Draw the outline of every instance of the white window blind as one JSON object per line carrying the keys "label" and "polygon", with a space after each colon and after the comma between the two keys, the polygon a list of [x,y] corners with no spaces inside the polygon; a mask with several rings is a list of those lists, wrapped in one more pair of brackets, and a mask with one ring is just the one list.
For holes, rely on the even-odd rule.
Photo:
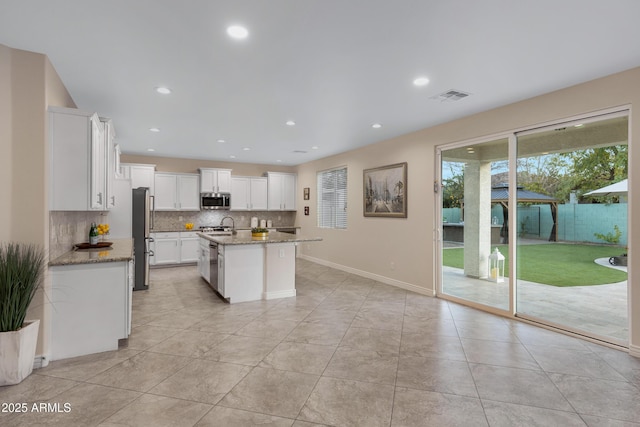
{"label": "white window blind", "polygon": [[317,174],[317,183],[318,205],[317,209],[318,215],[318,227],[323,228],[347,229],[347,167],[342,168],[322,171]]}

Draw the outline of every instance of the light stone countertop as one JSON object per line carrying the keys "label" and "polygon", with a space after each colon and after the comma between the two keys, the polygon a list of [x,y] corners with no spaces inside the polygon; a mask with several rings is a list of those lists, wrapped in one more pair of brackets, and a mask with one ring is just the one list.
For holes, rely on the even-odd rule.
{"label": "light stone countertop", "polygon": [[113,244],[111,247],[91,249],[74,249],[49,262],[49,266],[57,266],[94,263],[113,262],[129,261],[133,259],[133,239],[113,239]]}
{"label": "light stone countertop", "polygon": [[323,239],[319,237],[310,237],[279,232],[269,232],[267,238],[256,238],[252,237],[250,230],[240,230],[234,235],[211,235],[204,233],[197,232],[199,236],[222,245],[237,245],[258,244],[281,243],[290,243],[316,241],[320,241]]}
{"label": "light stone countertop", "polygon": [[[150,233],[155,233],[178,232],[199,232],[199,228],[197,227],[192,228],[194,229],[188,230],[184,228],[176,229],[154,229],[150,230]],[[302,227],[296,226],[274,226],[269,229],[299,229]],[[252,227],[238,227],[234,229],[238,231],[245,230],[250,230]]]}

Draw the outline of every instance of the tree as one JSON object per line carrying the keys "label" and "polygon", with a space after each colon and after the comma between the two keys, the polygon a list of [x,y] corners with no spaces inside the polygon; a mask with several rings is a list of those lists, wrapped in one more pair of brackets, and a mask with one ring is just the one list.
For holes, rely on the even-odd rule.
{"label": "tree", "polygon": [[618,145],[592,149],[580,150],[562,154],[571,166],[566,176],[557,192],[558,195],[562,195],[563,200],[567,200],[571,191],[575,191],[580,195],[585,193],[621,180],[628,177],[628,145]]}
{"label": "tree", "polygon": [[464,198],[464,164],[457,162],[443,162],[443,193],[442,198],[443,204],[443,208],[449,208],[462,207],[462,203]]}
{"label": "tree", "polygon": [[560,154],[549,154],[545,155],[523,158],[519,158],[517,161],[518,174],[517,179],[518,184],[527,190],[553,197],[560,200],[564,200],[564,198],[559,198],[558,191],[563,181],[570,166],[566,159]]}

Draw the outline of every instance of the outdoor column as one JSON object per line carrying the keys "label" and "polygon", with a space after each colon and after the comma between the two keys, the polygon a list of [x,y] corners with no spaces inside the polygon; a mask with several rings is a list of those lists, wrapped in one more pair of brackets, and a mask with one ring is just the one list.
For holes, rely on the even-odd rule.
{"label": "outdoor column", "polygon": [[488,257],[491,252],[491,162],[470,161],[465,165],[464,176],[464,272],[467,277],[483,278],[488,276]]}

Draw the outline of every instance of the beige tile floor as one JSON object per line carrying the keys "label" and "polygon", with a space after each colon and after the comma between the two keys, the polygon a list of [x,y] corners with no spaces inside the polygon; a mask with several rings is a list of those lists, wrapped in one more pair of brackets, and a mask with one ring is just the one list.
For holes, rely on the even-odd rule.
{"label": "beige tile floor", "polygon": [[117,351],[53,362],[48,367],[37,370],[20,385],[0,387],[0,404],[46,402],[70,405],[70,412],[29,412],[22,414],[0,412],[0,426],[255,426],[484,426],[640,426],[640,361],[622,352],[434,298],[426,297],[301,260],[297,270],[297,298],[229,305],[221,302],[198,277],[194,266],[151,270],[151,290],[134,293],[134,328],[127,347]]}

